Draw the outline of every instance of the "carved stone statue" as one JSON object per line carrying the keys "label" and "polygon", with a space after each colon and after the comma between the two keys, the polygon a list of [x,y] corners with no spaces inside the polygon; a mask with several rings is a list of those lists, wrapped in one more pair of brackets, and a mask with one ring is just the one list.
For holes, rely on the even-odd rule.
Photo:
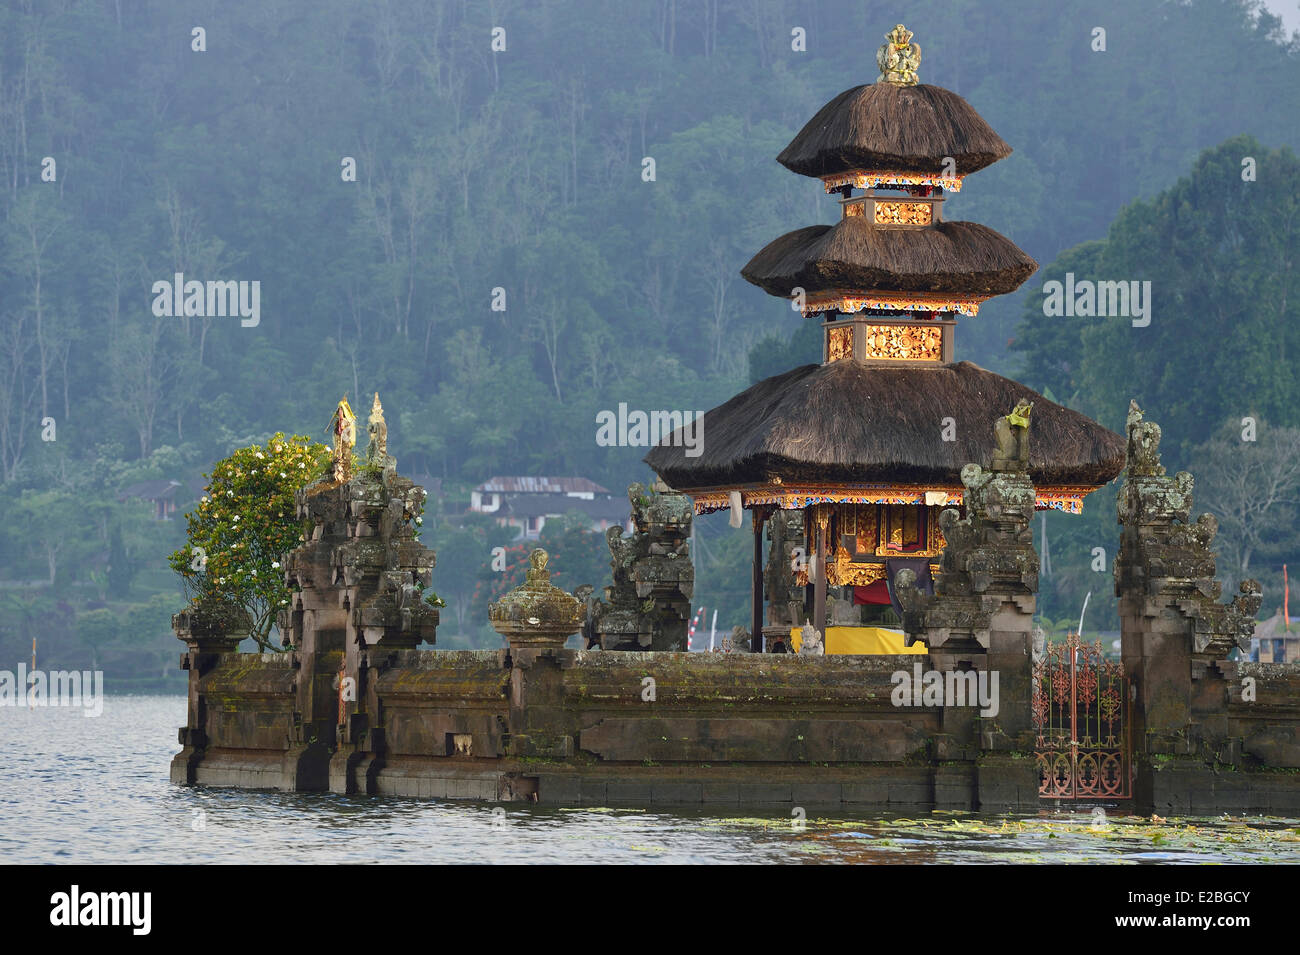
{"label": "carved stone statue", "polygon": [[531,585],[549,583],[550,574],[547,568],[549,556],[544,549],[536,548],[529,555],[530,568],[526,572],[526,582]]}
{"label": "carved stone statue", "polygon": [[909,646],[922,639],[932,652],[979,652],[989,650],[996,617],[1002,630],[1023,632],[1025,652],[1030,650],[1030,629],[1038,586],[1038,558],[1033,546],[1030,525],[1035,513],[1036,492],[1025,468],[1019,465],[992,472],[970,462],[961,468],[966,517],[952,507],[942,511],[938,519],[946,541],[932,595],[916,587],[916,571],[904,566],[894,576],[894,592],[902,609],[902,622]]}
{"label": "carved stone statue", "polygon": [[386,443],[387,439],[387,427],[378,393],[376,391],[368,421],[368,427],[369,441],[367,451],[367,460],[372,464],[382,465],[387,455]]}
{"label": "carved stone statue", "polygon": [[748,629],[740,625],[733,627],[730,636],[725,638],[724,642],[728,644],[728,652],[750,652],[751,648],[751,635]]}
{"label": "carved stone statue", "polygon": [[911,42],[912,32],[907,30],[902,24],[898,24],[890,33],[885,35],[886,41],[877,51],[877,63],[881,72],[877,82],[886,82],[901,85],[915,85],[919,82],[917,72],[921,58],[921,49],[919,44]]}
{"label": "carved stone statue", "polygon": [[1028,429],[1033,402],[1021,398],[1011,413],[996,420],[994,426],[996,445],[991,467],[994,471],[1023,470],[1027,467],[1029,451]]}
{"label": "carved stone statue", "polygon": [[355,444],[355,417],[345,394],[339,402],[330,424],[334,436],[333,459],[333,478],[336,483],[343,483],[351,479],[351,465],[352,449]]}
{"label": "carved stone statue", "polygon": [[825,654],[824,642],[822,633],[809,622],[801,628],[801,642],[798,655],[820,656]]}
{"label": "carved stone statue", "polygon": [[1131,400],[1126,422],[1128,435],[1127,464],[1132,473],[1141,476],[1163,476],[1166,472],[1160,460],[1159,448],[1162,432],[1158,424],[1144,420],[1142,411],[1135,400]]}

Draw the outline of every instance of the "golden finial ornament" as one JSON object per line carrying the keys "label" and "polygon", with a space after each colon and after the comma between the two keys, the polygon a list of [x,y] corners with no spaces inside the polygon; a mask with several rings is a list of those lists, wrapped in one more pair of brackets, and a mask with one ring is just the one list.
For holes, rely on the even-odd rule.
{"label": "golden finial ornament", "polygon": [[921,58],[921,49],[919,45],[910,41],[914,34],[898,23],[891,32],[885,35],[886,42],[879,49],[877,55],[877,63],[881,72],[876,82],[900,85],[916,85],[919,81],[917,72]]}

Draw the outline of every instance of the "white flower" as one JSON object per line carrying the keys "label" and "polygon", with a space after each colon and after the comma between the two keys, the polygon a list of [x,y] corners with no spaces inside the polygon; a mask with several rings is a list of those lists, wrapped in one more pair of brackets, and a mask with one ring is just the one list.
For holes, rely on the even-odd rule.
{"label": "white flower", "polygon": [[414,522],[418,525],[422,525],[422,519],[421,517],[417,517]]}
{"label": "white flower", "polygon": [[277,561],[272,563],[272,565],[271,565],[273,569],[279,569],[281,564]]}
{"label": "white flower", "polygon": [[280,477],[282,478],[286,478],[287,476],[285,472],[281,471],[280,473]]}
{"label": "white flower", "polygon": [[256,452],[255,457],[259,459],[259,460],[264,458],[264,455],[259,451],[260,452]]}
{"label": "white flower", "polygon": [[201,499],[201,503],[207,504],[209,500],[207,496],[203,496]]}
{"label": "white flower", "polygon": [[305,463],[301,462],[297,465],[299,469],[305,469]]}
{"label": "white flower", "polygon": [[238,523],[240,519],[240,515],[235,515],[233,519],[233,523]]}
{"label": "white flower", "polygon": [[229,497],[233,497],[234,495],[233,490],[228,490],[227,492],[227,496]]}

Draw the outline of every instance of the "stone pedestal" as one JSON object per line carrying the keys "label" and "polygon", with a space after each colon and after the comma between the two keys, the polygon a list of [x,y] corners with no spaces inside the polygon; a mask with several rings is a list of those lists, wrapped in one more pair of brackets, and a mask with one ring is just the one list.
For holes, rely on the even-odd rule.
{"label": "stone pedestal", "polygon": [[510,665],[510,734],[506,750],[508,756],[534,758],[567,758],[573,755],[573,736],[567,730],[562,681],[558,671],[572,666],[576,651],[562,649],[567,637],[579,631],[586,613],[582,602],[550,583],[546,551],[539,548],[531,552],[526,582],[489,607],[490,624],[508,641],[509,650],[503,652],[503,665]]}
{"label": "stone pedestal", "polygon": [[568,637],[578,632],[584,621],[584,607],[578,599],[550,583],[547,552],[539,547],[530,553],[530,565],[524,584],[504,595],[499,602],[488,605],[489,620],[494,629],[504,637],[512,650],[553,650],[562,648]]}
{"label": "stone pedestal", "polygon": [[186,644],[187,652],[181,657],[180,668],[189,672],[187,711],[187,725],[179,729],[178,740],[183,748],[172,760],[170,771],[171,782],[183,785],[193,785],[196,781],[196,772],[208,745],[206,730],[208,699],[203,687],[203,678],[224,660],[237,652],[238,645],[248,634],[247,618],[243,610],[232,605],[193,606],[172,617],[172,628],[178,638]]}

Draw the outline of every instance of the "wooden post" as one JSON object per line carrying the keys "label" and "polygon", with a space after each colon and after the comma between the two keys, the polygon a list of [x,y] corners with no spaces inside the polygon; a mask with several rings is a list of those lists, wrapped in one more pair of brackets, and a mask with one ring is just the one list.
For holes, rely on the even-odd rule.
{"label": "wooden post", "polygon": [[825,636],[826,629],[826,607],[827,573],[826,563],[827,545],[826,539],[828,530],[826,518],[819,512],[820,508],[812,508],[814,519],[813,528],[816,559],[816,574],[814,582],[814,601],[812,626]]}
{"label": "wooden post", "polygon": [[764,614],[764,595],[762,538],[764,518],[764,510],[757,506],[752,510],[753,532],[752,590],[751,637],[751,651],[756,652],[764,652],[763,632]]}

